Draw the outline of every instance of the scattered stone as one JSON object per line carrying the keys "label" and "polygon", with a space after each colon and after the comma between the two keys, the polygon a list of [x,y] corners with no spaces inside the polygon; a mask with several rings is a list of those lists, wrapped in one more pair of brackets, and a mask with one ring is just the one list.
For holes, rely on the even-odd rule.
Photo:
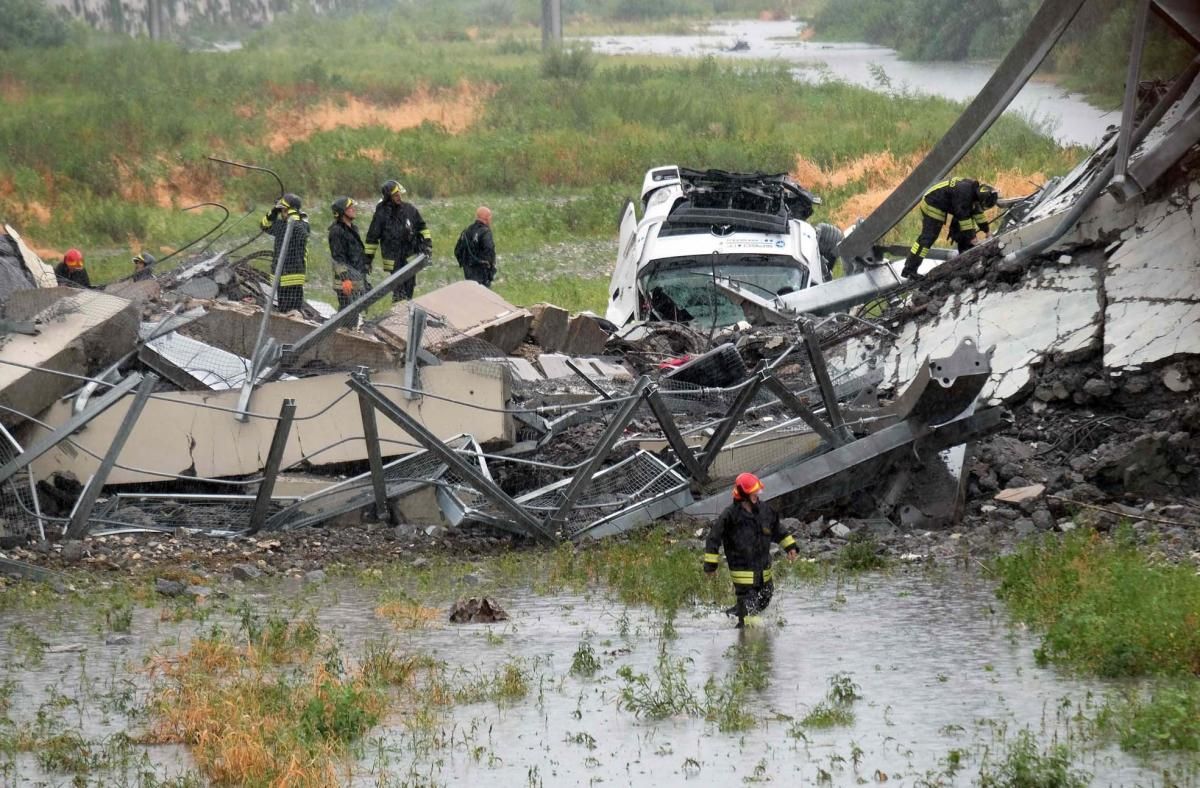
{"label": "scattered stone", "polygon": [[1097,398],[1106,398],[1112,395],[1112,387],[1108,382],[1095,378],[1091,378],[1085,383],[1083,388],[1084,392],[1090,396]]}
{"label": "scattered stone", "polygon": [[491,623],[509,620],[508,614],[493,599],[486,597],[473,597],[456,601],[450,610],[449,621],[453,623]]}
{"label": "scattered stone", "polygon": [[843,523],[835,523],[829,528],[829,532],[834,536],[838,538],[845,539],[849,537],[852,532],[852,529]]}
{"label": "scattered stone", "polygon": [[124,646],[131,645],[134,643],[134,639],[131,635],[117,634],[111,634],[106,637],[105,645],[110,646]]}
{"label": "scattered stone", "polygon": [[1006,503],[1011,503],[1015,504],[1040,498],[1045,492],[1045,485],[1041,484],[1035,484],[1033,485],[1023,485],[1009,488],[998,493],[994,496],[994,500]]}
{"label": "scattered stone", "polygon": [[1039,530],[1044,531],[1052,530],[1057,524],[1055,518],[1047,508],[1038,508],[1032,513],[1031,517],[1032,521]]}
{"label": "scattered stone", "polygon": [[421,557],[417,557],[412,561],[411,565],[413,569],[421,569],[425,568],[430,564],[427,558]]}
{"label": "scattered stone", "polygon": [[308,584],[325,582],[327,578],[326,572],[322,569],[316,569],[306,572],[303,578],[303,582]]}
{"label": "scattered stone", "polygon": [[1171,365],[1163,370],[1162,375],[1163,384],[1171,391],[1177,393],[1183,393],[1192,390],[1192,383],[1187,371],[1178,365]]}
{"label": "scattered stone", "polygon": [[159,594],[169,597],[177,597],[183,595],[187,588],[185,584],[179,581],[162,578],[157,578],[155,582],[155,589]]}
{"label": "scattered stone", "polygon": [[1037,527],[1033,520],[1028,518],[1022,518],[1015,521],[1012,526],[1013,529],[1018,536],[1023,538],[1029,536],[1037,531]]}
{"label": "scattered stone", "polygon": [[213,589],[207,586],[199,585],[187,585],[184,592],[189,596],[198,601],[206,599],[213,594]]}
{"label": "scattered stone", "polygon": [[79,540],[69,540],[62,543],[61,557],[64,562],[73,563],[79,562],[83,558],[84,550],[83,542]]}
{"label": "scattered stone", "polygon": [[230,569],[230,574],[236,579],[244,581],[254,580],[262,577],[263,573],[261,569],[251,564],[242,563],[234,565]]}

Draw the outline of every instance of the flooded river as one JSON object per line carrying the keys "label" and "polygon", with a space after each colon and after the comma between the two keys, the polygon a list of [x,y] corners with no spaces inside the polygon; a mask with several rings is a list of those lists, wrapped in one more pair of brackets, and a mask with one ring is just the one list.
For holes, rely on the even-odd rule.
{"label": "flooded river", "polygon": [[[681,611],[671,625],[649,608],[613,603],[603,592],[541,596],[524,589],[495,589],[512,618],[508,623],[463,626],[438,623],[399,631],[374,613],[385,590],[341,577],[299,592],[295,586],[245,592],[245,600],[260,610],[315,610],[322,631],[341,642],[343,655],[355,660],[371,641],[390,636],[403,650],[434,655],[459,677],[494,677],[503,665],[517,666],[527,678],[528,694],[510,703],[482,702],[452,706],[435,729],[418,733],[397,713],[368,733],[345,780],[357,785],[668,785],[806,784],[972,785],[989,757],[998,760],[1025,730],[1044,748],[1056,743],[1068,746],[1076,770],[1090,774],[1093,785],[1198,785],[1196,766],[1171,762],[1146,763],[1086,737],[1082,720],[1115,685],[1071,676],[1035,663],[1036,637],[1011,625],[990,584],[969,572],[868,574],[851,581],[789,582],[780,588],[763,626],[739,633],[721,612],[704,607]],[[125,729],[136,735],[145,721],[139,710],[152,680],[146,666],[149,655],[178,653],[198,633],[218,624],[237,629],[229,603],[207,621],[175,623],[157,609],[135,608],[127,643],[102,634],[94,609],[2,614],[8,636],[0,644],[9,694],[8,717],[27,724],[51,714],[56,730],[74,731],[94,743]],[[110,773],[92,773],[89,785],[133,784],[142,772],[168,777],[193,768],[187,751],[179,747],[136,747],[136,758]],[[32,754],[0,754],[4,785],[71,784],[71,777],[44,770]],[[735,676],[744,679],[738,719],[722,719],[721,694]],[[597,659],[592,676],[572,672],[573,662],[584,648]],[[43,653],[31,655],[27,639],[37,636]],[[820,725],[820,715],[833,709],[846,712]],[[655,704],[678,705],[656,720]],[[448,600],[428,598],[421,603],[442,606]]]}
{"label": "flooded river", "polygon": [[[963,101],[970,101],[992,75],[992,64],[961,62],[913,62],[900,59],[895,50],[861,43],[828,43],[800,40],[803,23],[784,21],[741,21],[714,23],[706,35],[651,35],[607,36],[582,39],[591,43],[597,51],[608,54],[653,54],[683,56],[715,55],[724,58],[754,60],[778,60],[795,65],[794,74],[801,80],[833,79],[882,91],[911,91]],[[1009,109],[1049,128],[1060,143],[1090,146],[1098,142],[1109,124],[1119,123],[1119,112],[1104,111],[1091,106],[1081,97],[1046,81],[1032,81],[1021,90]],[[736,42],[745,42],[749,47],[729,52]],[[880,82],[879,74],[886,74],[887,84]]]}

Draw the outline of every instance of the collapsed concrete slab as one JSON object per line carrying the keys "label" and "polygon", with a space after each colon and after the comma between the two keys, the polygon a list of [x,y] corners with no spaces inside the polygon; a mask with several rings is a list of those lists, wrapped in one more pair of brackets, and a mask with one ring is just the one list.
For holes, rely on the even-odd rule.
{"label": "collapsed concrete slab", "polygon": [[3,225],[4,232],[10,239],[35,287],[40,288],[52,288],[57,287],[57,280],[52,267],[44,263],[36,253],[26,245],[16,230],[9,225]]}
{"label": "collapsed concrete slab", "polygon": [[[262,309],[242,304],[213,302],[205,306],[208,313],[180,329],[180,333],[238,356],[252,358],[262,318]],[[346,369],[362,365],[376,370],[395,366],[395,355],[385,343],[359,333],[338,329],[317,345],[300,355],[294,364],[301,367],[312,364],[325,365]],[[294,316],[273,313],[269,319],[268,333],[282,344],[293,343],[311,332],[317,326]]]}
{"label": "collapsed concrete slab", "polygon": [[1105,282],[1106,300],[1104,335],[1104,366],[1110,368],[1128,368],[1156,362],[1181,353],[1200,354],[1200,217],[1195,209],[1200,200],[1200,183],[1192,182],[1185,199],[1167,200],[1152,203],[1139,213],[1136,232],[1110,256]]}
{"label": "collapsed concrete slab", "polygon": [[546,352],[555,352],[563,348],[566,342],[571,318],[568,311],[552,304],[544,303],[534,304],[530,309],[533,315],[530,333],[535,343]]}
{"label": "collapsed concrete slab", "polygon": [[445,322],[449,331],[437,331],[432,320],[427,326],[422,343],[423,347],[434,352],[448,347],[465,338],[480,338],[508,354],[522,344],[529,331],[533,318],[531,311],[513,305],[489,289],[475,282],[464,280],[435,290],[409,302],[403,302],[394,306],[391,314],[377,325],[376,330],[387,343],[402,351],[407,346],[410,308],[418,305],[433,317]]}
{"label": "collapsed concrete slab", "polygon": [[[883,353],[884,385],[898,390],[903,383],[915,377],[927,357],[947,356],[963,338],[978,338],[979,347],[997,347],[991,363],[992,375],[982,394],[989,401],[1007,400],[1025,390],[1034,378],[1031,366],[1050,354],[1069,355],[1097,347],[1103,332],[1102,259],[1094,257],[1077,259],[1064,266],[1047,265],[1037,275],[1026,278],[1019,287],[1011,290],[968,287],[948,298],[931,320],[904,323],[897,340]],[[875,351],[860,339],[847,343],[841,368],[854,368]]]}
{"label": "collapsed concrete slab", "polygon": [[[47,288],[14,292],[5,304],[5,314],[8,319],[34,321],[40,332],[35,336],[11,333],[0,340],[0,404],[27,416],[38,415],[67,392],[79,387],[79,381],[47,371],[51,370],[81,376],[100,370],[131,350],[137,338],[139,322],[136,307],[127,300],[94,291],[65,288]],[[24,419],[8,410],[0,414],[0,421],[6,425],[19,425]],[[23,366],[14,366],[4,361],[14,362]]]}
{"label": "collapsed concrete slab", "polygon": [[[123,451],[109,478],[109,484],[161,481],[163,473],[208,478],[249,475],[262,472],[276,424],[274,418],[253,418],[239,424],[231,412],[237,405],[238,391],[222,392],[182,392],[157,395],[148,402]],[[502,411],[509,397],[508,370],[491,365],[449,363],[421,370],[424,390],[448,399],[405,399],[399,390],[386,386],[403,386],[402,371],[381,372],[371,378],[390,399],[419,419],[431,431],[446,438],[466,432],[475,435],[480,442],[507,443],[513,439],[512,419]],[[348,392],[345,373],[294,380],[269,383],[255,389],[254,412],[275,417],[285,397],[295,399],[298,411],[283,456],[284,469],[304,460],[315,467],[367,459],[358,402]],[[47,478],[51,473],[69,471],[82,480],[88,478],[100,462],[90,452],[103,457],[131,401],[127,398],[91,422],[86,430],[72,438],[87,451],[59,445],[33,464],[35,478]],[[416,445],[400,428],[381,418],[378,425],[383,456],[398,456],[415,452]],[[70,416],[70,402],[56,403],[43,418],[53,428]]]}
{"label": "collapsed concrete slab", "polygon": [[601,327],[598,321],[594,316],[586,314],[580,314],[571,318],[569,323],[566,337],[560,347],[563,352],[572,355],[594,355],[602,352],[609,338],[609,334]]}

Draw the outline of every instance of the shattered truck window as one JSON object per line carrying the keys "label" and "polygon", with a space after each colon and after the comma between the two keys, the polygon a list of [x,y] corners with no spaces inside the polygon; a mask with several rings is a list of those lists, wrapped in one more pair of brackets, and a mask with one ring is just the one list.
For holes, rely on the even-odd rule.
{"label": "shattered truck window", "polygon": [[712,284],[714,275],[727,278],[763,297],[773,297],[804,288],[807,283],[807,272],[788,257],[761,256],[754,259],[740,258],[734,263],[722,261],[715,265],[695,259],[659,266],[642,277],[643,313],[646,317],[678,322],[690,322],[704,326],[728,326],[744,318],[743,310]]}

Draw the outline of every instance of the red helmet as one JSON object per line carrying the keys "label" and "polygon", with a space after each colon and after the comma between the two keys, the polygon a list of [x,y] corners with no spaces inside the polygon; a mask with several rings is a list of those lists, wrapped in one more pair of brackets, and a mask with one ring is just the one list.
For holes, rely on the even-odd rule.
{"label": "red helmet", "polygon": [[65,253],[63,260],[69,268],[82,268],[84,262],[82,253],[77,248],[71,248]]}
{"label": "red helmet", "polygon": [[763,486],[760,480],[754,475],[750,473],[742,473],[737,476],[733,491],[733,497],[737,500],[741,500],[748,499],[751,494],[757,493],[763,490]]}

